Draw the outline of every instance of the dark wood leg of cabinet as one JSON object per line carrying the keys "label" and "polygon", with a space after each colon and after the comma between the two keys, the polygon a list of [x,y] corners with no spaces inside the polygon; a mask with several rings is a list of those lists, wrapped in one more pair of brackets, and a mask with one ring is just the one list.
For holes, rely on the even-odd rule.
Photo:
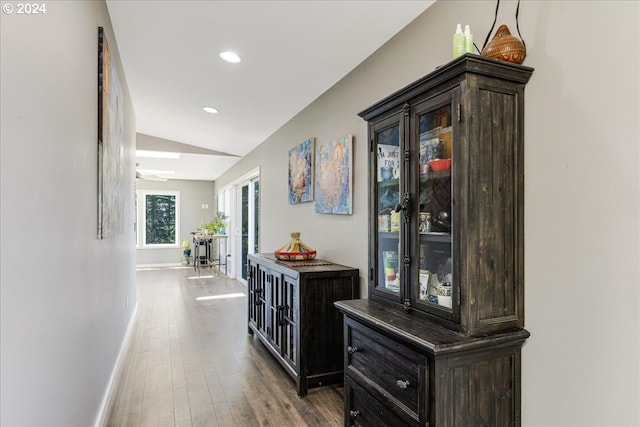
{"label": "dark wood leg of cabinet", "polygon": [[297,393],[299,397],[304,397],[306,396],[308,392],[308,388],[306,382],[307,381],[302,381],[298,380],[297,385]]}

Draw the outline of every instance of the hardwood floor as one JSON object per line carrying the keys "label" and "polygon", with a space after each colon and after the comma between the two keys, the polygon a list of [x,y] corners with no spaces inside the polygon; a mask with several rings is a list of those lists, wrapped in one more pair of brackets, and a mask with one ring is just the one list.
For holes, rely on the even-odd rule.
{"label": "hardwood floor", "polygon": [[119,382],[106,423],[108,427],[214,426],[338,426],[343,424],[343,386],[330,386],[312,389],[304,399],[297,396],[294,382],[260,342],[247,332],[246,286],[204,269],[199,278],[192,268],[137,270],[138,315]]}

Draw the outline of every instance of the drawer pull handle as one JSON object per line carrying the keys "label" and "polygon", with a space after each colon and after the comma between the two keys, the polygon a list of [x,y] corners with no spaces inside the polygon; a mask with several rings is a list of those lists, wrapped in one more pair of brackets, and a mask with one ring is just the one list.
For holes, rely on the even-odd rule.
{"label": "drawer pull handle", "polygon": [[402,389],[406,389],[410,384],[411,383],[407,380],[408,381],[398,380],[396,382],[399,388]]}
{"label": "drawer pull handle", "polygon": [[351,410],[349,413],[350,417],[354,419],[359,415],[360,415],[360,411],[358,410]]}
{"label": "drawer pull handle", "polygon": [[348,345],[347,350],[349,354],[353,354],[359,351],[359,349],[357,347],[353,346],[349,346]]}

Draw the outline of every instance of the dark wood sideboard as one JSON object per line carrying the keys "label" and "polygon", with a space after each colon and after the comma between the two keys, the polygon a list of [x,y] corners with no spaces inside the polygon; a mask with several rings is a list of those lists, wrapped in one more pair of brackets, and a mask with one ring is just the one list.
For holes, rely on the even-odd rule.
{"label": "dark wood sideboard", "polygon": [[248,280],[248,331],[260,340],[296,382],[298,396],[306,396],[308,388],[343,382],[343,350],[342,315],[334,306],[335,301],[359,297],[359,273],[357,269],[320,260],[300,261],[280,261],[272,254],[248,254],[247,268]]}

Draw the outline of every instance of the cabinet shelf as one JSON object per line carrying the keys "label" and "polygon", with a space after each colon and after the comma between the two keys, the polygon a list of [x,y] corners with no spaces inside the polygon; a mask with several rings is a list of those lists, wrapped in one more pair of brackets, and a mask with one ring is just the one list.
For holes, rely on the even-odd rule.
{"label": "cabinet shelf", "polygon": [[433,179],[439,179],[451,177],[451,169],[446,169],[448,170],[436,171],[430,171],[426,173],[420,174],[419,181],[420,179],[420,183],[423,183]]}
{"label": "cabinet shelf", "polygon": [[428,241],[446,243],[451,243],[452,239],[451,233],[441,232],[431,232],[423,233],[419,233],[420,237],[420,241]]}
{"label": "cabinet shelf", "polygon": [[399,183],[399,180],[397,179],[387,179],[389,180],[378,181],[378,187],[382,188],[393,187],[398,187]]}
{"label": "cabinet shelf", "polygon": [[381,238],[388,239],[393,239],[398,240],[399,238],[399,232],[379,231],[378,233]]}

